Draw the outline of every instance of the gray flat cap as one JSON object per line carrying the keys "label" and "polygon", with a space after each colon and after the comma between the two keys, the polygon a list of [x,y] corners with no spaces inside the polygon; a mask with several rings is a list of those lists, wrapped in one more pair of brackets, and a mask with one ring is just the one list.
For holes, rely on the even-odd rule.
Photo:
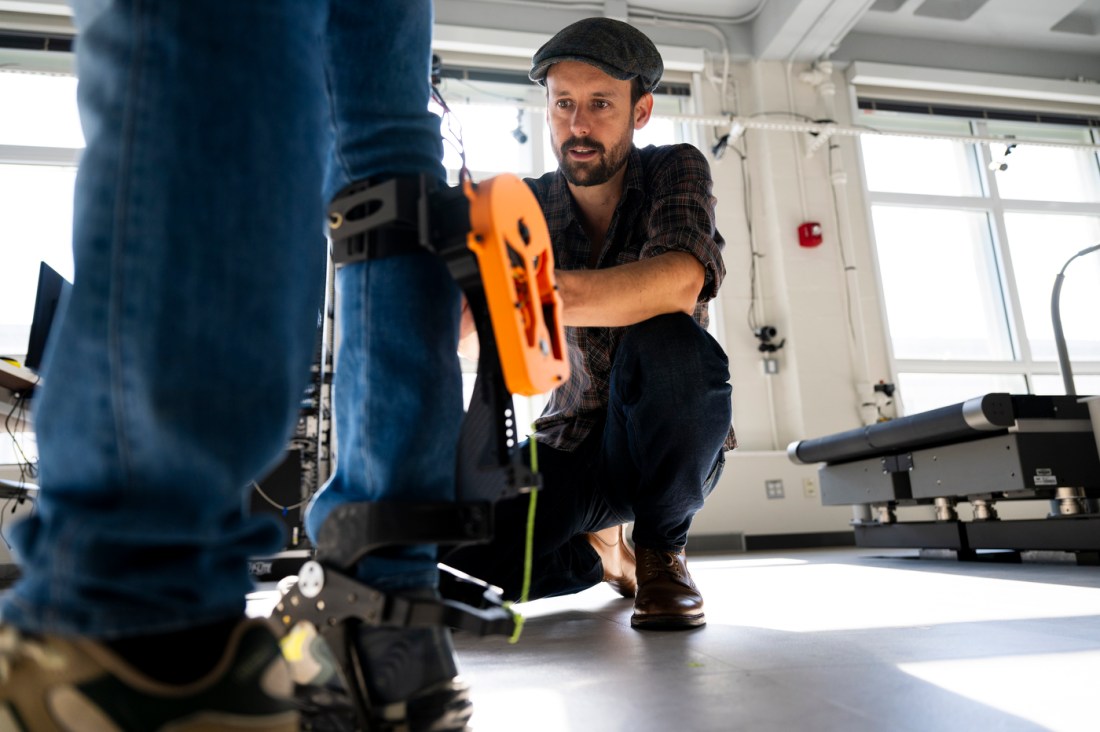
{"label": "gray flat cap", "polygon": [[541,85],[545,85],[545,78],[550,65],[562,61],[577,61],[593,65],[612,77],[621,80],[628,80],[638,77],[645,91],[651,92],[656,88],[664,70],[662,58],[653,43],[644,34],[625,22],[603,17],[593,17],[576,22],[560,31],[537,51],[533,57],[530,78]]}

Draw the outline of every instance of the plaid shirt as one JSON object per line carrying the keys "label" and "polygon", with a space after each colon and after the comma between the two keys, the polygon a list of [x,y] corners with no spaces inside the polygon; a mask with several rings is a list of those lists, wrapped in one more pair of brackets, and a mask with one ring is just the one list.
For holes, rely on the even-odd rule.
{"label": "plaid shirt", "polygon": [[[707,302],[716,295],[725,273],[721,252],[725,242],[715,228],[715,205],[709,166],[703,155],[691,145],[633,147],[627,163],[623,194],[611,222],[596,269],[611,267],[657,256],[668,251],[683,251],[696,257],[705,268],[705,282],[693,315],[704,329],[708,322]],[[570,380],[552,392],[544,412],[536,422],[535,439],[563,451],[576,449],[606,414],[610,384],[610,373],[617,347],[627,328],[621,327],[565,327],[571,370]],[[547,222],[557,270],[589,269],[591,244],[581,224],[576,206],[563,175],[557,170],[535,179],[525,179],[539,202]],[[724,445],[727,450],[737,447],[732,425]]]}

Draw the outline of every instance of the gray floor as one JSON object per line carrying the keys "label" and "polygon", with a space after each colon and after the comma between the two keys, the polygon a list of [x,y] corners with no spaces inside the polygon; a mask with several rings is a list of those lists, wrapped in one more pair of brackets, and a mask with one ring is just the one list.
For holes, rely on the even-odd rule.
{"label": "gray floor", "polygon": [[522,605],[526,621],[519,643],[456,637],[463,673],[474,689],[476,732],[652,731],[885,730],[1100,730],[1100,568],[1057,564],[992,565],[917,558],[914,551],[844,549],[739,554],[690,558],[690,567],[707,600],[707,627],[676,633],[638,632],[629,628],[630,605],[604,585],[575,596]]}

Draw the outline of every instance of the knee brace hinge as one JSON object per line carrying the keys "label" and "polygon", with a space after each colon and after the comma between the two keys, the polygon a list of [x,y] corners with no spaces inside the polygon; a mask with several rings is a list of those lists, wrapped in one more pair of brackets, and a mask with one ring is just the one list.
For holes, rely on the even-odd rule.
{"label": "knee brace hinge", "polygon": [[460,188],[446,188],[427,176],[394,178],[373,184],[367,181],[350,185],[340,192],[329,207],[329,223],[334,262],[339,265],[426,250],[441,256],[470,301],[484,299],[485,312],[474,314],[490,323],[506,386],[511,394],[533,395],[554,389],[568,379],[569,368],[561,316],[561,304],[553,279],[554,260],[547,227],[537,200],[525,183],[513,175],[499,175],[476,186],[466,178]]}

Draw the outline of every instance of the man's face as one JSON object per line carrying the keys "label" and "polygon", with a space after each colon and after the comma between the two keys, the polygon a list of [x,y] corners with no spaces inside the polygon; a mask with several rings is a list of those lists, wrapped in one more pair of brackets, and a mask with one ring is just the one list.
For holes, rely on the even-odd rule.
{"label": "man's face", "polygon": [[624,167],[631,148],[634,129],[640,128],[648,121],[651,97],[645,94],[636,106],[631,104],[631,82],[614,79],[595,67],[582,62],[562,61],[551,66],[546,78],[548,100],[547,115],[555,155],[567,180],[575,186],[597,186],[610,180]]}

